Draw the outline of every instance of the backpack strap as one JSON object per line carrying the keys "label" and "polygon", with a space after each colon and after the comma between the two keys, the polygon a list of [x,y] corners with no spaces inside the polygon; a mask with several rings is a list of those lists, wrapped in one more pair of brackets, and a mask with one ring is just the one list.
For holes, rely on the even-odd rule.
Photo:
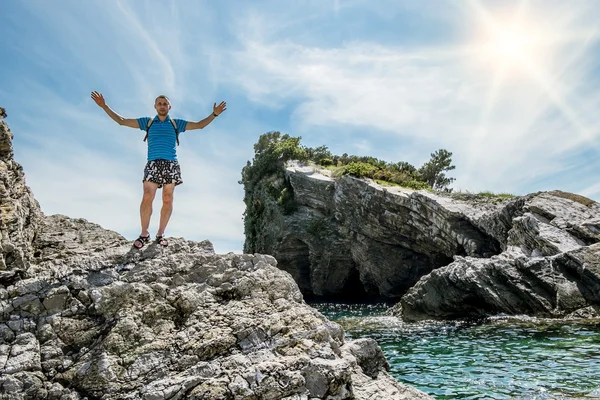
{"label": "backpack strap", "polygon": [[170,119],[171,122],[174,128],[176,136],[176,140],[178,147],[179,145],[179,141],[178,137],[179,133],[176,121],[174,119]]}
{"label": "backpack strap", "polygon": [[147,123],[146,130],[146,134],[143,140],[144,141],[146,141],[148,137],[149,131],[150,128],[154,121],[154,118],[149,118],[148,122]]}
{"label": "backpack strap", "polygon": [[[179,145],[179,140],[178,138],[179,132],[176,121],[174,119],[170,119],[171,122],[175,131],[177,145]],[[146,130],[146,134],[143,141],[146,141],[148,137],[149,131],[150,128],[154,121],[154,118],[150,118],[148,122],[147,123]]]}

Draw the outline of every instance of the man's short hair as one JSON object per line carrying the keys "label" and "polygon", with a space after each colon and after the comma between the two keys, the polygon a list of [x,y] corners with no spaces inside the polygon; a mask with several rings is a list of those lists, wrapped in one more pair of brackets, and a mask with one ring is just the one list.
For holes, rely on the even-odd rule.
{"label": "man's short hair", "polygon": [[169,98],[165,95],[159,95],[155,100],[155,104],[156,102],[159,98],[165,99],[170,105],[170,101]]}

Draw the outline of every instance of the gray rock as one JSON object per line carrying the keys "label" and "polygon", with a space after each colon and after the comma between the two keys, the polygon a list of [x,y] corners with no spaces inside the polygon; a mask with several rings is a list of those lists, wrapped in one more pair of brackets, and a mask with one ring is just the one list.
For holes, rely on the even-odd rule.
{"label": "gray rock", "polygon": [[478,318],[496,314],[520,315],[525,314],[532,316],[562,318],[592,318],[598,315],[596,311],[600,305],[600,244],[591,244],[599,240],[597,224],[600,207],[597,203],[584,201],[576,196],[554,191],[529,196],[523,204],[523,215],[513,219],[513,227],[508,233],[507,248],[502,254],[488,259],[476,259],[468,257],[456,257],[454,262],[426,276],[405,295],[391,313],[408,320],[459,318]]}
{"label": "gray rock", "polygon": [[[247,238],[246,247],[254,251],[273,255],[278,261],[278,265],[292,275],[306,296],[358,297],[363,296],[399,298],[423,276],[435,269],[451,262],[454,255],[468,255],[476,257],[488,257],[501,252],[512,220],[505,215],[514,205],[506,203],[502,206],[488,205],[486,209],[475,210],[466,203],[419,191],[397,187],[385,188],[373,182],[348,176],[336,179],[326,176],[327,172],[292,162],[285,171],[285,178],[293,190],[294,200],[298,206],[295,212],[287,213],[270,194],[268,187],[285,183],[266,179],[253,196],[264,209],[251,244]],[[491,219],[491,223],[485,224],[485,219]]]}
{"label": "gray rock", "polygon": [[[363,398],[427,398],[414,389],[408,389],[388,376],[381,352],[371,341],[346,342],[342,329],[305,304],[298,287],[288,274],[277,268],[274,257],[259,255],[216,255],[210,243],[173,239],[167,249],[151,245],[140,251],[132,249],[130,243],[95,225],[61,216],[46,217],[33,250],[41,254],[27,271],[36,277],[7,287],[8,299],[14,306],[10,331],[16,336],[5,335],[0,348],[2,389],[14,396],[26,386],[38,396],[89,396],[106,399],[238,398],[243,399],[318,398],[336,399]],[[43,312],[32,313],[22,308],[37,300]],[[132,265],[131,269],[117,272],[118,265]],[[112,244],[103,249],[99,243],[103,238]],[[50,382],[68,383],[69,390]],[[78,232],[82,239],[69,240]],[[400,393],[409,393],[414,397],[401,397]]]}
{"label": "gray rock", "polygon": [[541,317],[568,318],[578,315],[582,317],[594,317],[594,311],[600,304],[600,243],[552,256],[540,257],[529,257],[508,252],[490,259],[458,258],[450,265],[435,271],[422,279],[407,293],[393,310],[394,314],[406,320],[465,318],[482,317],[498,314],[518,315],[522,314]]}
{"label": "gray rock", "polygon": [[38,203],[34,198],[30,190],[25,184],[25,177],[21,165],[14,161],[13,157],[12,140],[13,136],[5,122],[0,119],[0,284],[9,283],[25,276],[26,267],[33,254],[32,249],[32,243],[39,225],[43,217]]}
{"label": "gray rock", "polygon": [[345,344],[342,350],[347,351],[355,357],[359,366],[361,367],[365,374],[375,379],[381,370],[389,371],[389,365],[381,349],[377,344],[375,340],[367,338],[356,340],[350,343]]}

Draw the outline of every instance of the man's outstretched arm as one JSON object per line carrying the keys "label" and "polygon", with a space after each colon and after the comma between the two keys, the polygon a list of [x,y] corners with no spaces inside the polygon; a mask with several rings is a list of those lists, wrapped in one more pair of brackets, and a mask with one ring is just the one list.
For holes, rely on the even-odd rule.
{"label": "man's outstretched arm", "polygon": [[201,129],[205,127],[209,124],[218,116],[224,111],[226,110],[226,102],[222,101],[218,106],[214,102],[213,109],[213,113],[208,117],[202,120],[195,122],[189,121],[186,126],[185,130]]}
{"label": "man's outstretched arm", "polygon": [[95,101],[97,105],[101,107],[107,114],[112,119],[120,125],[139,129],[139,124],[137,119],[129,119],[125,118],[118,114],[109,107],[105,102],[103,95],[96,91],[91,92],[91,98]]}

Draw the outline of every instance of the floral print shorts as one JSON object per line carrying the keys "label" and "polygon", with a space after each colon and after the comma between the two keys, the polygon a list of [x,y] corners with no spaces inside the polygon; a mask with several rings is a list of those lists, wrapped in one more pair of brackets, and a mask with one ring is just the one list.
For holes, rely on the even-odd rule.
{"label": "floral print shorts", "polygon": [[161,189],[166,184],[172,184],[179,185],[183,183],[180,167],[178,162],[169,160],[157,159],[148,162],[145,167],[143,181],[147,181],[157,183]]}

